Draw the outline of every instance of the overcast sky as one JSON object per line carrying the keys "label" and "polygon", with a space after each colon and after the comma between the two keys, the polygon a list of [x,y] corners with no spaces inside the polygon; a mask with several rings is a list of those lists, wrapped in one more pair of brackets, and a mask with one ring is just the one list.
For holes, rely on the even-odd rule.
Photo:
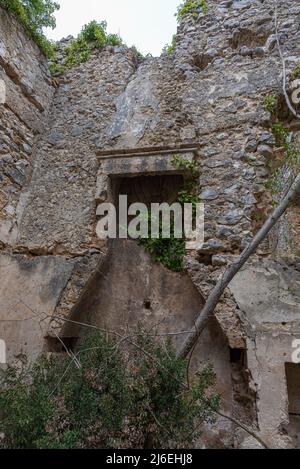
{"label": "overcast sky", "polygon": [[134,45],[144,54],[151,52],[155,56],[160,55],[162,48],[166,43],[170,43],[172,36],[176,31],[177,26],[175,15],[178,6],[183,0],[57,0],[60,5],[60,9],[56,14],[57,22],[57,26],[55,30],[47,30],[46,34],[50,39],[57,40],[70,34],[74,36],[79,33],[83,25],[94,19],[99,21],[106,20],[108,24],[108,32],[113,33],[119,33],[126,44],[130,46]]}

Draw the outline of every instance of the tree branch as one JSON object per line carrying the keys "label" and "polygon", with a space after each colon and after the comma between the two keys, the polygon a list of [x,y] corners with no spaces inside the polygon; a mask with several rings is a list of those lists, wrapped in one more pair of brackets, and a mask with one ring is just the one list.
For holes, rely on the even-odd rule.
{"label": "tree branch", "polygon": [[286,81],[287,83],[286,74],[286,64],[281,47],[280,43],[278,27],[278,0],[276,0],[275,5],[275,28],[276,40],[278,47],[280,58],[282,63],[283,75],[283,91],[286,102],[289,109],[293,114],[295,117],[300,119],[300,115],[297,112],[292,105],[287,92],[286,87]]}

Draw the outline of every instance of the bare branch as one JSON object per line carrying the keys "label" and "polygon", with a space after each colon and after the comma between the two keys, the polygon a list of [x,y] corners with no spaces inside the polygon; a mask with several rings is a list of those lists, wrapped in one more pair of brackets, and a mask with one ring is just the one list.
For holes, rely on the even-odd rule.
{"label": "bare branch", "polygon": [[300,115],[297,112],[292,105],[287,92],[286,87],[286,64],[281,47],[280,43],[278,25],[278,0],[276,0],[275,3],[275,29],[276,39],[278,47],[280,58],[282,63],[283,73],[283,91],[286,102],[288,107],[295,117],[300,119]]}
{"label": "bare branch", "polygon": [[251,255],[255,253],[258,247],[288,208],[289,204],[296,196],[300,189],[300,173],[299,173],[286,195],[282,200],[273,213],[267,220],[248,246],[238,258],[226,271],[210,294],[206,302],[195,323],[194,333],[189,336],[183,344],[178,353],[178,357],[183,358],[187,357],[193,348],[199,337],[213,315],[216,307],[226,288],[241,268],[248,260]]}

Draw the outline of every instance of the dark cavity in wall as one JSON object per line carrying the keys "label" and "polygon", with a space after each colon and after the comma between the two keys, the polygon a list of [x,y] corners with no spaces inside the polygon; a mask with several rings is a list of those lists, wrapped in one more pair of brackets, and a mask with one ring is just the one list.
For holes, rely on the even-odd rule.
{"label": "dark cavity in wall", "polygon": [[183,175],[158,175],[156,176],[144,176],[132,177],[116,178],[112,179],[112,186],[115,197],[115,203],[117,204],[119,195],[128,195],[128,205],[136,202],[143,203],[150,207],[151,203],[161,203],[165,202],[171,204],[176,200],[179,191],[183,185]]}
{"label": "dark cavity in wall", "polygon": [[[203,304],[203,299],[187,274],[182,272],[172,272],[158,262],[154,262],[149,254],[136,240],[126,239],[115,239],[108,242],[109,246],[107,255],[89,282],[79,302],[73,310],[70,319],[77,322],[94,325],[110,330],[119,331],[126,326],[135,329],[139,323],[148,328],[159,324],[160,331],[169,333],[185,330],[192,327],[196,317]],[[171,204],[177,200],[178,191],[183,187],[184,179],[180,173],[173,175],[156,175],[129,177],[115,177],[109,180],[114,202],[118,208],[118,195],[128,195],[128,205],[137,202],[146,204],[149,208],[151,203],[161,203],[166,202]],[[69,337],[81,336],[86,332],[79,327],[68,323],[64,328],[62,336]],[[177,345],[184,339],[180,334],[174,341]]]}
{"label": "dark cavity in wall", "polygon": [[285,366],[286,378],[287,390],[288,394],[289,416],[289,424],[286,430],[293,441],[295,448],[300,449],[300,364],[286,363]]}
{"label": "dark cavity in wall", "polygon": [[235,31],[232,36],[229,42],[230,47],[234,49],[238,49],[244,46],[251,48],[260,47],[264,46],[270,33],[265,30],[258,31],[258,30],[240,29]]}

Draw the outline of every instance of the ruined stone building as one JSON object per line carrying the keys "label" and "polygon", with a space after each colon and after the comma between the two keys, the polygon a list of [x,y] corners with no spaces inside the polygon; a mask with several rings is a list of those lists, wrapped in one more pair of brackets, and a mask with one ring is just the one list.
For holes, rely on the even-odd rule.
{"label": "ruined stone building", "polygon": [[[270,115],[264,105],[265,96],[278,95],[282,119],[300,141],[300,122],[288,112],[282,92],[282,65],[277,46],[273,0],[209,0],[208,13],[185,19],[179,27],[175,53],[138,61],[133,50],[122,46],[108,46],[94,52],[89,61],[69,70],[59,79],[51,79],[46,60],[37,46],[13,18],[0,9],[0,215],[0,338],[6,341],[8,360],[34,360],[42,351],[58,352],[57,334],[71,346],[80,335],[80,328],[58,318],[118,328],[125,324],[132,326],[141,321],[159,325],[162,331],[174,332],[191,328],[207,296],[226,267],[242,251],[264,221],[272,206],[266,185],[276,153]],[[300,447],[300,365],[292,362],[293,346],[300,337],[300,203],[298,199],[254,256],[232,281],[216,311],[214,319],[201,337],[193,356],[193,370],[211,360],[216,372],[223,412],[250,427],[272,448]],[[185,159],[197,161],[199,169],[199,197],[205,204],[205,243],[201,251],[188,251],[185,273],[172,272],[152,260],[147,252],[133,240],[100,241],[96,235],[97,205],[126,193],[132,202],[171,200],[184,176],[171,162],[175,153]],[[296,0],[279,1],[278,33],[288,72],[292,71],[300,59],[300,2]],[[221,418],[205,432],[203,445],[250,448],[260,446],[255,439],[227,418]]]}

